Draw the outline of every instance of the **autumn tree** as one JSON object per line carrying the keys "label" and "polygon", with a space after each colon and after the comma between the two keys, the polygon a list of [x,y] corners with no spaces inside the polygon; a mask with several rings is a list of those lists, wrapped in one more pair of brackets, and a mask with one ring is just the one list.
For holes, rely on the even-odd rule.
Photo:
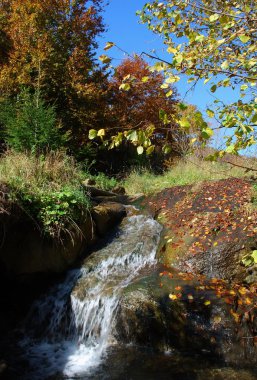
{"label": "autumn tree", "polygon": [[[168,83],[173,78],[177,82],[183,74],[189,77],[188,82],[194,86],[199,80],[203,80],[205,84],[209,83],[211,93],[215,93],[218,88],[225,88],[230,87],[240,91],[239,100],[226,106],[222,101],[216,100],[216,106],[206,111],[210,117],[216,116],[219,128],[227,128],[226,148],[218,154],[222,156],[225,152],[236,153],[241,149],[246,148],[256,143],[257,109],[257,46],[256,42],[257,34],[257,3],[251,0],[239,1],[226,0],[222,1],[216,0],[192,0],[188,1],[176,0],[169,0],[159,1],[155,0],[147,3],[139,14],[143,23],[147,24],[150,30],[162,36],[170,57],[162,59],[156,58],[155,68],[163,71]],[[213,132],[209,127],[203,126],[202,138],[210,138]]]}
{"label": "autumn tree", "polygon": [[[170,83],[164,84],[164,75],[151,70],[148,63],[138,55],[133,58],[126,58],[120,65],[115,68],[114,74],[110,81],[109,92],[110,90],[110,113],[112,117],[112,125],[104,130],[98,131],[98,137],[111,137],[112,141],[110,145],[111,148],[120,145],[124,139],[135,145],[139,154],[146,152],[148,154],[153,152],[154,147],[159,149],[162,148],[164,152],[172,151],[176,154],[179,154],[177,140],[183,134],[174,117],[177,112],[177,106],[179,102],[176,88]],[[97,131],[92,129],[91,134],[92,138],[96,137]],[[172,149],[176,146],[176,150]]]}
{"label": "autumn tree", "polygon": [[[159,117],[159,111],[162,110],[170,114],[174,113],[176,104],[178,100],[176,89],[170,85],[166,89],[162,88],[163,80],[163,75],[159,73],[151,72],[149,68],[149,64],[140,57],[136,56],[135,58],[126,58],[115,70],[115,72],[110,82],[110,86],[113,93],[112,110],[118,120],[121,127],[128,130],[140,128],[144,129],[153,124],[157,130],[162,127],[162,123]],[[128,84],[130,87],[128,91],[122,91]],[[170,97],[165,96],[169,91]]]}
{"label": "autumn tree", "polygon": [[88,129],[94,124],[101,123],[103,118],[100,105],[104,102],[105,88],[105,76],[99,68],[95,59],[96,37],[105,30],[101,14],[104,0],[78,0],[74,1],[66,0],[7,0],[0,2],[0,21],[1,25],[0,48],[4,53],[4,59],[0,59],[0,89],[1,97],[15,97],[23,87],[29,88],[33,93],[37,92],[49,105],[54,105],[58,116],[66,130],[70,131],[73,141],[80,145],[87,141]]}

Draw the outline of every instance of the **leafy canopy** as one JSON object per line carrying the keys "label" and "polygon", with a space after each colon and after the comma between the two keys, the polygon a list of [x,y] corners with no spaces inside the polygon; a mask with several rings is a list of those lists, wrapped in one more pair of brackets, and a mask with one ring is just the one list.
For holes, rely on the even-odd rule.
{"label": "leafy canopy", "polygon": [[[167,48],[167,52],[172,56],[166,60],[157,59],[155,66],[156,71],[163,71],[167,77],[166,81],[178,82],[183,73],[189,77],[188,82],[194,86],[199,80],[204,80],[204,84],[209,83],[211,92],[215,93],[218,88],[238,88],[240,95],[236,102],[226,105],[221,101],[216,100],[216,109],[208,109],[207,112],[210,117],[217,115],[220,128],[226,128],[230,130],[226,139],[226,148],[218,154],[222,156],[225,152],[236,153],[241,149],[247,148],[256,142],[255,129],[257,125],[257,92],[256,88],[257,76],[257,46],[256,42],[257,30],[257,2],[250,0],[239,1],[225,0],[162,0],[147,3],[139,14],[142,22],[148,25],[149,30],[161,35]],[[207,140],[213,133],[209,127],[203,135]]]}

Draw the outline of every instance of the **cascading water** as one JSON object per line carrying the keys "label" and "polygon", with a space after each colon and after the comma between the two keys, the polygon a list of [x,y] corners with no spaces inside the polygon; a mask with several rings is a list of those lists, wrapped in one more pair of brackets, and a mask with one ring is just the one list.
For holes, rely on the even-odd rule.
{"label": "cascading water", "polygon": [[137,215],[125,219],[120,228],[117,236],[103,248],[98,250],[86,259],[81,269],[70,271],[64,282],[56,287],[45,297],[36,302],[31,311],[26,323],[26,338],[20,343],[31,366],[31,370],[26,379],[47,379],[51,376],[58,374],[65,378],[79,378],[89,376],[90,371],[98,365],[103,358],[107,348],[111,344],[113,339],[111,334],[114,318],[122,288],[126,287],[139,273],[145,267],[154,264],[162,227],[154,220],[142,215]]}

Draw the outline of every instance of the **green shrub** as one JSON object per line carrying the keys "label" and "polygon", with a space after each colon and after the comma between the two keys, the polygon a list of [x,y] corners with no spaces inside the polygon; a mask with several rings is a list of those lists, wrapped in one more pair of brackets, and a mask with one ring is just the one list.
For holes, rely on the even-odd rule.
{"label": "green shrub", "polygon": [[90,205],[89,198],[81,185],[82,180],[85,179],[85,175],[73,158],[68,156],[61,152],[53,152],[49,153],[44,156],[37,156],[13,151],[9,151],[0,159],[0,183],[7,185],[9,189],[9,200],[17,204],[33,219],[41,226],[43,232],[55,238],[62,239],[63,235],[68,233],[71,237],[74,232],[79,232],[79,225],[85,221],[87,216]]}
{"label": "green shrub", "polygon": [[5,101],[0,104],[0,123],[3,127],[3,136],[9,147],[17,151],[27,151],[37,153],[44,152],[48,150],[56,150],[63,146],[67,140],[67,135],[62,133],[57,122],[55,108],[52,106],[46,106],[44,102],[40,97],[38,93],[30,94],[28,90],[23,90],[18,96],[16,101]]}

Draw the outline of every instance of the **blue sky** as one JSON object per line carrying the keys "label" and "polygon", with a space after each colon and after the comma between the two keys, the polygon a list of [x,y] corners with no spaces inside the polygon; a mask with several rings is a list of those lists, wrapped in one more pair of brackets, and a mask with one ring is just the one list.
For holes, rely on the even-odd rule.
{"label": "blue sky", "polygon": [[[147,0],[110,0],[104,14],[104,18],[108,31],[99,39],[99,55],[103,53],[103,49],[107,41],[112,41],[126,51],[131,54],[135,53],[139,54],[144,51],[149,52],[154,48],[160,57],[169,58],[165,50],[160,37],[154,34],[147,29],[147,26],[139,23],[139,17],[135,14],[137,10],[141,9]],[[207,105],[210,105],[214,99],[207,86],[200,83],[193,92],[190,92],[185,99],[188,103],[196,104],[203,113]],[[230,102],[237,98],[236,93],[229,89],[223,89],[216,92],[215,95],[222,99],[225,102],[229,101]],[[115,48],[114,48],[107,53],[113,58],[113,64],[118,65],[126,55]],[[189,87],[184,77],[177,85],[181,98],[183,98]]]}

